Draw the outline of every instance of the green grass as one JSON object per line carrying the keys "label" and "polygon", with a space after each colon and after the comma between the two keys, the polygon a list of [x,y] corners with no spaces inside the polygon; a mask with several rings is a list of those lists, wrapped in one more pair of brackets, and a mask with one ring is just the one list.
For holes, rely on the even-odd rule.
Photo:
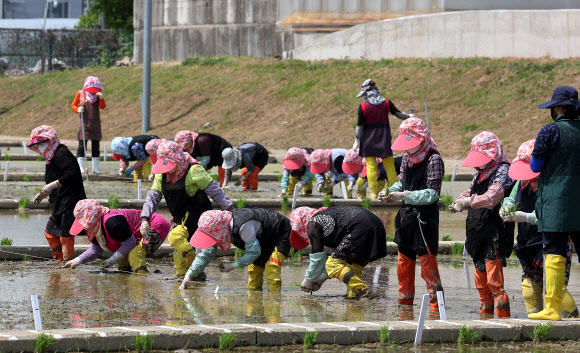
{"label": "green grass", "polygon": [[554,326],[553,323],[549,323],[545,324],[541,324],[533,327],[532,334],[531,338],[532,338],[534,342],[541,342],[546,341],[553,326]]}
{"label": "green grass", "polygon": [[442,237],[442,241],[452,241],[452,237],[449,235],[445,235]]}
{"label": "green grass", "polygon": [[218,57],[210,56],[208,57],[192,57],[185,59],[182,63],[182,65],[187,66],[192,65],[203,66],[207,66],[224,65],[235,62],[235,60],[233,60],[229,57]]}
{"label": "green grass", "polygon": [[390,242],[393,242],[394,240],[394,235],[392,234],[387,234],[386,236],[386,240]]}
{"label": "green grass", "polygon": [[21,197],[18,203],[18,208],[20,209],[27,208],[29,206],[30,200],[28,197]]}
{"label": "green grass", "polygon": [[453,197],[448,190],[443,193],[440,194],[440,200],[445,207],[446,208],[447,208],[454,202],[454,198]]}
{"label": "green grass", "polygon": [[316,331],[307,331],[304,336],[303,343],[303,348],[306,349],[312,348],[314,346],[318,332]]}
{"label": "green grass", "polygon": [[5,156],[4,154],[4,160],[7,161],[12,161],[12,157],[10,155],[6,154]]}
{"label": "green grass", "polygon": [[282,209],[283,211],[287,211],[290,207],[289,203],[289,199],[288,195],[284,195],[282,198]]}
{"label": "green grass", "polygon": [[464,325],[460,328],[459,335],[457,342],[459,344],[473,344],[477,342],[481,341],[481,331],[479,331],[470,327]]}
{"label": "green grass", "polygon": [[442,181],[448,182],[451,181],[451,175],[447,174],[445,174],[442,179]]}
{"label": "green grass", "polygon": [[332,199],[330,195],[326,195],[323,199],[322,204],[323,207],[330,207],[332,204]]}
{"label": "green grass", "polygon": [[371,208],[371,199],[366,197],[364,197],[361,201],[361,207],[362,207],[368,210],[369,209]]}
{"label": "green grass", "polygon": [[390,338],[391,332],[390,328],[387,326],[381,326],[379,332],[379,341],[380,345],[395,345],[396,343],[395,341]]}
{"label": "green grass", "polygon": [[36,157],[36,161],[43,161],[44,159],[44,157],[39,155],[39,156]]}
{"label": "green grass", "polygon": [[118,196],[110,195],[108,199],[108,208],[113,209],[118,209],[119,203],[119,198]]}
{"label": "green grass", "polygon": [[55,343],[56,339],[51,335],[49,335],[44,333],[40,333],[37,337],[35,341],[35,353],[45,353],[51,345]]}
{"label": "green grass", "polygon": [[240,198],[235,202],[235,206],[237,209],[241,209],[246,207],[246,202],[248,201],[244,198]]}
{"label": "green grass", "polygon": [[28,255],[23,255],[22,259],[23,261],[27,261],[31,259],[30,258]]}
{"label": "green grass", "polygon": [[29,182],[30,180],[31,179],[27,176],[23,176],[22,179],[23,182]]}
{"label": "green grass", "polygon": [[234,333],[225,333],[219,337],[219,350],[222,351],[227,351],[231,350],[234,346],[235,341],[237,337],[238,336]]}
{"label": "green grass", "polygon": [[463,255],[464,245],[465,244],[457,242],[453,244],[452,249],[452,254],[457,255]]}
{"label": "green grass", "polygon": [[10,238],[5,237],[0,240],[0,246],[8,246],[12,245],[13,241],[11,238]]}
{"label": "green grass", "polygon": [[474,124],[467,124],[469,125],[464,125],[462,128],[463,131],[468,132],[474,131],[478,129],[478,125]]}
{"label": "green grass", "polygon": [[134,337],[134,342],[135,350],[138,352],[148,352],[150,351],[152,347],[153,337],[148,333],[144,336],[138,335]]}
{"label": "green grass", "polygon": [[281,181],[283,177],[283,175],[279,174],[277,176],[278,182],[282,182]]}

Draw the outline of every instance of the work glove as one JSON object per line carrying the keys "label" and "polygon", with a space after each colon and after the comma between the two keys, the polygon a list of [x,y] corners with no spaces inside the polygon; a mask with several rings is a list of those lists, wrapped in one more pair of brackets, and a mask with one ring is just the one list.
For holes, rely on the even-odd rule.
{"label": "work glove", "polygon": [[155,174],[150,174],[148,178],[149,181],[152,182],[153,182],[155,178]]}
{"label": "work glove", "polygon": [[508,215],[506,214],[502,216],[501,217],[504,222],[510,222],[527,223],[528,221],[528,213],[521,211],[517,211],[513,214]]}
{"label": "work glove", "polygon": [[150,232],[150,222],[146,219],[142,219],[140,230],[141,235],[143,238],[147,238],[149,236]]}
{"label": "work glove", "polygon": [[456,200],[449,206],[449,210],[453,213],[458,212],[462,212],[462,211],[470,206],[470,198],[468,197],[464,197],[466,198],[461,198]]}
{"label": "work glove", "polygon": [[331,182],[330,184],[323,188],[323,190],[325,193],[330,191],[337,183],[335,182]]}
{"label": "work glove", "polygon": [[125,170],[124,168],[119,168],[118,175],[120,176],[124,176]]}
{"label": "work glove", "polygon": [[186,289],[189,282],[191,281],[192,277],[190,274],[186,274],[184,277],[180,286],[179,289]]}
{"label": "work glove", "polygon": [[359,138],[355,138],[355,141],[352,148],[354,150],[358,149],[360,146],[360,140]]}
{"label": "work glove", "polygon": [[304,279],[301,285],[301,290],[305,292],[313,292],[318,290],[319,288],[318,286],[318,289],[314,282],[309,281],[305,279]]}
{"label": "work glove", "polygon": [[229,188],[227,179],[222,185],[222,189],[226,189]]}
{"label": "work glove", "polygon": [[74,269],[81,264],[81,262],[78,258],[74,258],[76,259],[70,260],[63,265],[63,268],[69,268]]}
{"label": "work glove", "polygon": [[115,252],[114,252],[112,256],[107,259],[103,262],[104,267],[107,268],[112,266],[117,263],[120,259],[124,257],[122,254],[117,251]]}
{"label": "work glove", "polygon": [[352,192],[353,188],[354,190],[355,183],[353,182],[349,182],[348,187],[347,185],[347,190],[350,192]]}
{"label": "work glove", "polygon": [[415,114],[411,113],[409,115],[410,119],[411,118],[415,117]]}
{"label": "work glove", "polygon": [[231,272],[234,268],[232,263],[225,263],[227,264],[220,265],[219,268],[221,272],[226,273]]}
{"label": "work glove", "polygon": [[324,189],[324,185],[322,184],[318,184],[317,188],[318,192],[322,193]]}
{"label": "work glove", "polygon": [[100,99],[104,99],[104,96],[102,92],[97,92],[96,94]]}
{"label": "work glove", "polygon": [[126,177],[130,177],[132,172],[133,172],[133,168],[131,167],[130,167],[126,169],[124,173],[124,174]]}
{"label": "work glove", "polygon": [[78,108],[78,112],[79,114],[84,112],[84,107],[83,106],[79,106]]}
{"label": "work glove", "polygon": [[509,211],[509,207],[506,205],[502,205],[499,211],[499,214],[502,219],[506,216],[508,215]]}
{"label": "work glove", "polygon": [[304,185],[304,184],[305,183],[299,182],[295,185],[295,189],[296,187],[299,191],[303,189]]}
{"label": "work glove", "polygon": [[385,197],[386,202],[396,202],[404,200],[405,196],[405,192],[391,192]]}
{"label": "work glove", "polygon": [[58,180],[57,180],[45,185],[42,189],[40,193],[38,193],[34,198],[32,202],[36,204],[41,202],[40,201],[48,196],[52,191],[53,190],[59,187],[59,185]]}
{"label": "work glove", "polygon": [[235,184],[236,187],[240,186],[245,179],[247,178],[247,173],[246,175],[242,176]]}
{"label": "work glove", "polygon": [[385,188],[379,192],[378,197],[379,199],[383,199],[387,197],[388,193],[387,189]]}
{"label": "work glove", "polygon": [[280,194],[280,197],[284,197],[286,194],[287,192],[288,191],[283,189]]}

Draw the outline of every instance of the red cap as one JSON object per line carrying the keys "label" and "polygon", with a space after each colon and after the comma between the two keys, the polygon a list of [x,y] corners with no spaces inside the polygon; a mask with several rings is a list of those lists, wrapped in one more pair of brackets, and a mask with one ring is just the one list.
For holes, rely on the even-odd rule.
{"label": "red cap", "polygon": [[81,223],[77,220],[75,219],[71,228],[69,232],[72,235],[77,235],[81,232],[82,232],[84,228]]}
{"label": "red cap", "polygon": [[301,250],[307,247],[310,243],[305,239],[300,236],[297,231],[293,230],[291,230],[290,239],[290,246],[296,250]]}
{"label": "red cap", "polygon": [[167,159],[158,159],[154,165],[154,166],[151,171],[152,174],[163,174],[172,170],[176,165]]}
{"label": "red cap", "polygon": [[118,161],[122,159],[123,157],[124,159],[124,156],[120,154],[113,153],[113,159],[116,161]]}
{"label": "red cap", "polygon": [[30,142],[27,146],[28,147],[29,147],[47,140],[49,139],[46,137],[41,136],[37,136],[37,137],[32,138]]}
{"label": "red cap", "polygon": [[312,163],[310,168],[312,173],[315,174],[321,174],[327,171],[328,165],[327,163]]}
{"label": "red cap", "polygon": [[287,157],[283,159],[283,166],[285,169],[294,170],[300,169],[303,165],[303,164],[300,160],[296,159],[288,158]]}
{"label": "red cap", "polygon": [[530,164],[524,161],[517,161],[510,165],[508,176],[514,180],[531,180],[537,177],[541,173],[536,173],[531,170]]}
{"label": "red cap", "polygon": [[88,87],[84,89],[87,92],[93,94],[100,92],[101,92],[101,89],[100,89],[96,87]]}
{"label": "red cap", "polygon": [[197,229],[195,233],[193,235],[190,240],[190,245],[195,248],[200,249],[205,249],[211,247],[217,243],[216,239],[215,239],[205,232],[203,230]]}
{"label": "red cap", "polygon": [[420,145],[422,141],[422,140],[407,134],[400,133],[399,135],[393,144],[391,148],[396,151],[404,151],[412,149]]}
{"label": "red cap", "polygon": [[155,154],[149,154],[150,158],[151,165],[152,164],[156,164],[157,159],[157,155]]}
{"label": "red cap", "polygon": [[463,167],[474,167],[474,168],[483,166],[490,162],[492,159],[490,158],[482,152],[473,150],[471,150],[468,155],[467,157],[462,164]]}

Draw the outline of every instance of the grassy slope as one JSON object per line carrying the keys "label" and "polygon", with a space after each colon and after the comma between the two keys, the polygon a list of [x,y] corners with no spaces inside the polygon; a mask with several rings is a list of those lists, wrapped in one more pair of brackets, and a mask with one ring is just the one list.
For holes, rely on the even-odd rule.
{"label": "grassy slope", "polygon": [[[357,108],[361,100],[356,98],[361,82],[370,77],[376,81],[386,97],[393,100],[399,109],[409,112],[409,108],[417,108],[419,117],[424,118],[424,101],[428,102],[429,115],[432,133],[444,155],[451,158],[465,154],[474,135],[483,129],[495,132],[503,141],[511,158],[521,142],[534,138],[539,128],[549,120],[549,112],[536,109],[536,105],[548,99],[554,87],[561,85],[580,86],[580,60],[520,60],[462,59],[355,61],[308,62],[243,58],[209,58],[194,60],[193,64],[165,63],[154,65],[152,72],[152,133],[165,137],[173,137],[176,131],[183,129],[216,133],[225,137],[235,144],[245,141],[258,141],[270,148],[287,148],[293,146],[332,147],[350,147],[353,139]],[[0,135],[28,135],[31,129],[42,124],[51,124],[63,139],[74,139],[79,118],[71,110],[70,103],[87,75],[96,75],[103,81],[108,108],[102,112],[104,139],[108,140],[118,135],[135,135],[141,132],[139,93],[141,86],[141,67],[96,69],[12,78],[0,76]],[[399,123],[398,119],[391,119],[394,136]],[[212,123],[210,129],[202,129],[206,122]]]}

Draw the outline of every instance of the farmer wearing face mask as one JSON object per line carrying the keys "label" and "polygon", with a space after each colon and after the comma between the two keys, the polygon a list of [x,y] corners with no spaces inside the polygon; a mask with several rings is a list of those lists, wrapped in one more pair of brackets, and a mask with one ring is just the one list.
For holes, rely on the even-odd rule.
{"label": "farmer wearing face mask", "polygon": [[[85,143],[91,139],[92,157],[92,171],[96,174],[100,174],[99,166],[100,150],[100,140],[102,139],[100,113],[100,110],[105,109],[106,105],[103,94],[103,87],[97,77],[90,76],[86,78],[82,91],[81,89],[77,92],[71,106],[74,112],[82,115],[83,121],[79,121],[79,128],[77,134],[77,140],[79,140],[79,145],[77,151],[77,160],[82,172],[87,172],[85,153]],[[84,123],[84,136],[82,129]]]}
{"label": "farmer wearing face mask", "polygon": [[[539,174],[532,171],[530,166],[535,140],[525,141],[519,148],[517,154],[509,170],[509,176],[517,181],[509,197],[505,198],[499,213],[505,222],[518,222],[518,229],[517,244],[515,251],[521,264],[523,272],[522,277],[522,292],[528,314],[540,312],[543,308],[542,302],[543,286],[543,271],[544,259],[542,239],[542,234],[538,232],[536,215],[535,211],[536,195],[538,188],[538,178]],[[575,303],[566,287],[569,278],[572,253],[572,241],[569,237],[567,251],[565,277],[561,310],[561,317],[578,317],[578,311]]]}
{"label": "farmer wearing face mask", "polygon": [[285,195],[293,195],[295,187],[303,191],[303,196],[308,196],[312,195],[312,183],[314,176],[310,170],[310,155],[314,150],[311,148],[300,148],[294,147],[289,149],[286,156],[283,161],[283,173],[281,181],[281,198]]}
{"label": "farmer wearing face mask", "polygon": [[[151,172],[151,163],[149,154],[146,149],[147,143],[158,138],[156,135],[139,135],[132,137],[115,137],[111,143],[111,148],[113,152],[113,159],[120,162],[119,176],[130,176],[134,171],[133,180],[135,182],[140,179],[148,179]],[[130,168],[129,166],[129,161],[136,161]]]}
{"label": "farmer wearing face mask", "polygon": [[406,151],[407,153],[403,158],[398,182],[391,187],[388,193],[384,189],[378,197],[383,201],[390,202],[403,201],[403,206],[399,211],[395,220],[395,241],[398,245],[398,258],[397,271],[399,283],[399,295],[398,304],[405,305],[412,305],[414,300],[415,286],[415,263],[418,255],[421,267],[421,277],[425,280],[430,298],[429,302],[431,309],[438,309],[437,291],[443,291],[436,258],[438,253],[439,231],[439,212],[438,203],[444,172],[444,163],[425,123],[417,118],[409,118],[400,125],[398,137],[391,148],[396,151]]}
{"label": "farmer wearing face mask", "polygon": [[43,125],[34,129],[31,134],[31,139],[28,146],[31,150],[43,156],[46,160],[45,185],[40,193],[34,197],[33,202],[38,203],[48,196],[51,212],[45,231],[45,236],[49,244],[54,259],[61,262],[71,260],[74,256],[74,237],[69,232],[74,220],[74,207],[79,200],[86,198],[83,184],[81,171],[74,156],[58,138],[56,131],[48,125]]}
{"label": "farmer wearing face mask", "polygon": [[394,115],[398,118],[404,120],[410,116],[401,112],[397,109],[393,102],[380,96],[380,92],[373,80],[368,79],[363,82],[361,89],[357,97],[364,96],[365,101],[359,105],[358,114],[358,121],[356,129],[356,137],[353,149],[360,148],[360,156],[365,157],[368,171],[368,182],[371,193],[371,198],[376,200],[379,190],[377,184],[377,167],[376,158],[381,157],[387,174],[389,185],[394,184],[397,180],[397,176],[395,171],[393,155],[391,148],[391,135],[389,121],[389,113]]}
{"label": "farmer wearing face mask", "polygon": [[[349,183],[355,184],[358,176],[358,174],[349,175],[342,170],[343,163],[347,150],[338,148],[336,149],[321,149],[313,151],[311,155],[311,164],[310,171],[317,176],[316,177],[319,192],[324,192],[327,196],[332,196],[334,186],[344,180],[348,180]],[[352,194],[347,190],[349,198]]]}
{"label": "farmer wearing face mask", "polygon": [[538,106],[541,110],[551,108],[551,115],[555,122],[544,126],[537,135],[530,165],[533,172],[541,172],[538,181],[537,199],[535,208],[538,219],[538,231],[541,232],[544,246],[546,279],[545,286],[546,290],[544,310],[538,313],[529,314],[529,319],[560,320],[565,276],[566,257],[568,250],[568,238],[572,239],[576,249],[580,249],[580,217],[576,214],[579,207],[580,193],[578,186],[580,179],[580,121],[578,117],[579,102],[577,89],[567,86],[560,86],[555,89],[551,100]]}
{"label": "farmer wearing face mask", "polygon": [[465,247],[475,263],[475,283],[480,295],[480,313],[493,314],[494,304],[497,317],[510,317],[509,297],[504,289],[504,282],[503,269],[506,265],[506,260],[511,254],[514,241],[514,223],[504,223],[499,215],[500,203],[512,190],[514,182],[508,175],[510,164],[504,153],[502,144],[495,134],[485,131],[472,138],[470,153],[461,166],[475,168],[477,172],[472,182],[470,189],[464,191],[461,195],[449,208],[451,212],[460,212],[468,208],[468,214],[466,222],[466,238]]}
{"label": "farmer wearing face mask", "polygon": [[222,151],[227,148],[232,148],[232,145],[226,140],[219,136],[207,133],[200,133],[198,134],[191,131],[184,130],[177,133],[174,140],[182,147],[184,151],[188,153],[199,161],[199,164],[203,166],[207,171],[216,166],[218,167],[218,177],[221,186],[223,184],[225,176],[225,170],[222,166],[223,162]]}
{"label": "farmer wearing face mask", "polygon": [[102,206],[95,200],[80,200],[74,208],[75,222],[70,230],[71,234],[79,234],[84,229],[92,246],[74,259],[67,262],[64,267],[76,268],[78,265],[88,263],[101,255],[105,248],[115,253],[104,262],[104,266],[109,267],[117,263],[119,271],[141,273],[148,273],[145,258],[147,254],[153,254],[166,238],[170,228],[169,223],[160,215],[155,212],[151,218],[151,227],[147,236],[143,236],[140,230],[141,224],[140,211],[132,209],[120,209],[112,210]]}
{"label": "farmer wearing face mask", "polygon": [[258,187],[258,174],[267,165],[269,156],[267,150],[260,144],[253,142],[247,142],[234,149],[228,147],[222,151],[222,156],[224,161],[222,166],[225,170],[225,177],[222,188],[227,188],[233,172],[242,167],[241,179],[236,183],[236,187],[241,184],[244,191],[256,191]]}
{"label": "farmer wearing face mask", "polygon": [[[357,206],[334,206],[329,208],[314,209],[307,207],[300,207],[291,212],[290,219],[292,230],[290,237],[290,245],[297,250],[301,250],[311,244],[312,248],[309,267],[301,286],[304,292],[313,292],[318,290],[327,278],[335,278],[347,285],[347,299],[359,299],[363,298],[374,299],[380,295],[368,287],[362,280],[362,269],[370,262],[383,258],[387,253],[385,228],[381,220],[371,212]],[[324,250],[325,246],[333,249],[332,255],[327,256]]]}
{"label": "farmer wearing face mask", "polygon": [[161,142],[157,150],[157,160],[151,172],[156,175],[151,189],[148,193],[141,215],[142,222],[141,227],[141,233],[144,237],[149,233],[151,217],[157,209],[163,195],[166,200],[168,208],[173,218],[173,223],[178,224],[168,235],[169,244],[177,250],[174,254],[174,264],[178,278],[182,278],[195,258],[195,251],[188,242],[190,238],[197,228],[199,218],[203,212],[213,209],[208,196],[225,210],[234,210],[234,205],[202,166],[182,151],[178,144],[172,141]]}
{"label": "farmer wearing face mask", "polygon": [[233,263],[227,263],[221,268],[221,272],[229,272],[236,268],[242,268],[248,266],[248,290],[262,290],[263,278],[267,279],[269,291],[281,291],[281,267],[291,248],[289,239],[291,228],[289,219],[274,211],[260,208],[244,208],[239,210],[227,211],[207,211],[200,217],[197,230],[192,237],[190,242],[191,246],[202,250],[189,269],[180,288],[184,289],[189,281],[201,273],[204,269],[215,256],[218,247],[225,252],[229,249],[232,243],[238,248],[245,250],[245,254]]}

